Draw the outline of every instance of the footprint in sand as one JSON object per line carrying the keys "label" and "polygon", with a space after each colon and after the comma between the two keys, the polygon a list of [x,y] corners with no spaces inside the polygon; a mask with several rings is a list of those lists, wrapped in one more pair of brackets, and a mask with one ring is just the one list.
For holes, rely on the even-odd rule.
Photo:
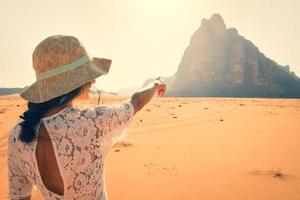
{"label": "footprint in sand", "polygon": [[5,108],[4,108],[0,110],[0,114],[4,113],[8,110]]}
{"label": "footprint in sand", "polygon": [[171,166],[164,166],[160,164],[149,162],[147,163],[145,163],[144,166],[146,170],[146,174],[151,175],[159,175],[166,174],[177,175],[178,173],[176,168],[174,164]]}
{"label": "footprint in sand", "polygon": [[279,114],[272,111],[267,112],[272,115],[277,115]]}
{"label": "footprint in sand", "polygon": [[261,170],[257,169],[254,170],[249,172],[251,175],[260,176],[270,176],[276,178],[285,179],[289,177],[291,177],[291,176],[285,173],[284,174],[282,170],[278,168],[278,169]]}
{"label": "footprint in sand", "polygon": [[121,151],[120,148],[129,148],[134,146],[134,145],[128,142],[120,142],[116,143],[113,147],[115,149],[114,152],[120,152]]}

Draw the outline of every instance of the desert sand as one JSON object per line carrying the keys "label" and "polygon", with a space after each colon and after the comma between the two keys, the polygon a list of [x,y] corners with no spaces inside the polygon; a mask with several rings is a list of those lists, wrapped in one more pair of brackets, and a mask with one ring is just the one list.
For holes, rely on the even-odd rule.
{"label": "desert sand", "polygon": [[[114,147],[108,155],[105,166],[105,175],[108,195],[111,200],[230,200],[300,200],[300,99],[223,98],[160,98],[156,97],[135,116],[128,130],[128,137]],[[16,95],[0,96],[0,174],[1,178],[0,187],[0,199],[7,199],[7,167],[6,159],[7,135],[10,128],[17,122],[19,117],[26,108],[26,102]],[[101,103],[115,103],[125,98],[103,98]],[[77,106],[87,105],[92,107],[97,102],[94,98],[87,102],[76,102]],[[32,195],[33,199],[43,199],[36,189]]]}

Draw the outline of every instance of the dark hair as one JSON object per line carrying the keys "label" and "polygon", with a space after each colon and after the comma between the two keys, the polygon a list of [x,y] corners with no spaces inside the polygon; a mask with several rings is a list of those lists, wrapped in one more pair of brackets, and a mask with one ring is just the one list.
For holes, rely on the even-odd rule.
{"label": "dark hair", "polygon": [[36,103],[28,102],[28,110],[23,113],[23,116],[18,116],[23,119],[25,120],[20,123],[21,128],[21,132],[20,133],[19,138],[22,142],[29,143],[35,139],[38,133],[37,126],[40,121],[41,118],[44,117],[45,113],[52,108],[57,107],[62,107],[71,101],[82,92],[85,85],[85,84],[75,89],[70,92],[58,97],[56,97],[48,101],[41,103]]}

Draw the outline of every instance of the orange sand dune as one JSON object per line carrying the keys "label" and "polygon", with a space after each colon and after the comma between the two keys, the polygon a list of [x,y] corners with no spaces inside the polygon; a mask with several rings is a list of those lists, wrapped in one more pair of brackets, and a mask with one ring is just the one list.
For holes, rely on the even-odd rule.
{"label": "orange sand dune", "polygon": [[[242,200],[277,200],[281,199],[300,200],[300,99],[266,99],[210,98],[155,98],[140,112],[136,115],[129,128],[129,136],[122,142],[116,145],[110,153],[106,161],[105,173],[109,199],[114,200],[201,200]],[[7,189],[6,144],[8,130],[15,124],[19,116],[26,108],[26,102],[16,95],[0,97],[0,176],[4,178],[0,183],[0,199],[7,199]],[[103,98],[101,103],[114,103],[123,99],[117,97]],[[97,100],[93,99],[88,102],[77,102],[75,106],[94,105]],[[35,191],[32,199],[42,199],[39,193]]]}

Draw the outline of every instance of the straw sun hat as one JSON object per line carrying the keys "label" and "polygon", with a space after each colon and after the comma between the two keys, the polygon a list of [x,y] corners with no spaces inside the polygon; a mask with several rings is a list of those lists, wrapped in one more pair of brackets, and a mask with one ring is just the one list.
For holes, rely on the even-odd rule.
{"label": "straw sun hat", "polygon": [[111,64],[111,60],[102,58],[95,58],[90,59],[86,51],[78,39],[72,36],[56,35],[47,38],[38,44],[33,53],[33,66],[36,76],[36,81],[21,94],[21,97],[30,102],[35,103],[41,103],[62,95],[67,93],[88,82],[95,79],[100,76],[108,73]]}

